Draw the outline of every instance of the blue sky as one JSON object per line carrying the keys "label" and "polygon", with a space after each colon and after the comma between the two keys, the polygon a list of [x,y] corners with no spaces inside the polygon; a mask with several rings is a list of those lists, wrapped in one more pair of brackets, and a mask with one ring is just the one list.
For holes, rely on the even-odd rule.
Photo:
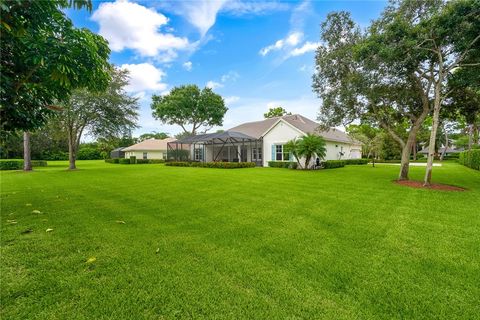
{"label": "blue sky", "polygon": [[196,84],[201,87],[209,86],[217,93],[223,96],[229,109],[224,120],[223,129],[248,121],[261,120],[269,107],[281,105],[290,112],[302,114],[312,119],[316,118],[320,102],[311,91],[311,77],[314,65],[314,50],[319,44],[320,25],[330,11],[348,10],[360,26],[366,27],[371,20],[379,16],[385,5],[384,1],[323,1],[251,2],[239,0],[199,1],[124,1],[94,2],[93,12],[67,10],[67,14],[77,27],[85,27],[105,37],[109,42],[112,53],[110,59],[113,64],[129,70],[131,78],[128,88],[129,93],[140,98],[140,128],[134,132],[135,137],[144,132],[159,131],[175,134],[182,131],[179,127],[166,125],[153,119],[150,108],[151,94],[165,94],[174,86],[185,84]]}

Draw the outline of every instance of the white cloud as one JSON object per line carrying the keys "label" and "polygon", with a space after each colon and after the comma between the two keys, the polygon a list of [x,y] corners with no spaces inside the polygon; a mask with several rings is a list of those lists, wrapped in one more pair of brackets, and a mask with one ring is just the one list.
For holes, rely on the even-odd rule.
{"label": "white cloud", "polygon": [[129,83],[125,90],[128,92],[136,92],[141,95],[141,91],[148,91],[152,90],[163,91],[166,89],[167,85],[161,82],[162,78],[165,74],[162,70],[157,68],[149,63],[143,63],[139,64],[124,64],[119,68],[124,69],[129,71]]}
{"label": "white cloud", "polygon": [[305,53],[314,51],[319,47],[320,43],[318,42],[311,42],[307,41],[300,47],[294,48],[290,53],[291,56],[297,56],[305,54]]}
{"label": "white cloud", "polygon": [[221,80],[221,82],[225,83],[226,82],[233,82],[237,80],[240,76],[236,71],[230,71],[226,74],[222,75]]}
{"label": "white cloud", "polygon": [[206,34],[211,27],[215,24],[217,14],[226,2],[226,0],[218,0],[214,1],[203,1],[181,2],[177,3],[182,5],[182,13],[190,23],[198,29],[202,37]]}
{"label": "white cloud", "polygon": [[253,15],[263,15],[278,11],[286,10],[291,6],[285,3],[273,1],[269,2],[233,0],[218,0],[174,1],[165,0],[160,2],[156,2],[155,6],[165,11],[171,12],[177,15],[181,15],[200,32],[202,39],[214,25],[217,17],[221,13],[234,16]]}
{"label": "white cloud", "polygon": [[185,49],[189,48],[189,43],[188,39],[174,36],[170,33],[162,33],[158,30],[163,26],[165,28],[169,18],[151,8],[147,8],[141,5],[127,1],[123,1],[117,0],[116,2],[102,3],[92,15],[92,20],[97,22],[100,26],[99,33],[109,41],[110,48],[114,51],[121,51],[126,48],[134,50],[143,56],[160,56],[159,59],[163,61],[169,61],[176,57],[176,50]]}
{"label": "white cloud", "polygon": [[240,98],[237,96],[228,96],[230,97],[225,97],[224,100],[227,105],[233,104],[234,103],[238,101],[239,101]]}
{"label": "white cloud", "polygon": [[291,47],[295,46],[300,43],[303,38],[303,33],[301,32],[293,32],[288,35],[284,38],[277,41],[273,44],[265,47],[260,50],[260,55],[264,56],[273,51],[280,50],[284,48]]}
{"label": "white cloud", "polygon": [[303,35],[304,35],[303,30],[305,26],[305,19],[313,12],[310,0],[305,0],[293,9],[290,19],[290,30],[286,37],[277,41],[273,44],[262,48],[259,52],[260,55],[265,56],[274,51],[280,51],[284,57],[280,60],[281,62],[291,57],[303,55],[308,52],[314,51],[320,43],[308,41],[304,42]]}
{"label": "white cloud", "polygon": [[223,87],[224,85],[220,83],[213,81],[208,81],[206,85],[206,87],[212,89],[212,90],[214,89]]}
{"label": "white cloud", "polygon": [[274,11],[283,11],[288,9],[289,5],[285,3],[277,2],[247,2],[236,0],[232,1],[228,1],[223,7],[222,11],[236,16],[247,15],[261,15],[270,13]]}
{"label": "white cloud", "polygon": [[192,62],[190,61],[186,61],[188,62],[183,63],[183,66],[185,70],[190,71],[192,70]]}

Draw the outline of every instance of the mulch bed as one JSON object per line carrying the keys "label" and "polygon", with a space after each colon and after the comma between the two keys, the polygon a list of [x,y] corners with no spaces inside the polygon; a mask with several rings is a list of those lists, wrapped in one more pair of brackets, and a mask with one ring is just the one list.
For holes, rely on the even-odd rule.
{"label": "mulch bed", "polygon": [[423,186],[423,182],[419,181],[408,180],[404,180],[398,181],[400,180],[395,180],[394,182],[400,185],[401,185],[413,188],[429,189],[447,191],[465,191],[466,189],[460,187],[442,184],[432,184],[429,186]]}

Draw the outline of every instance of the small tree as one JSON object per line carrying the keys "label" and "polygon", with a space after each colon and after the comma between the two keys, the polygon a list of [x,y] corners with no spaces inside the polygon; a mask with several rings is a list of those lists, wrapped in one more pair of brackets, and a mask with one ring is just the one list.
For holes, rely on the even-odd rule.
{"label": "small tree", "polygon": [[268,118],[279,117],[287,115],[291,115],[292,113],[286,111],[283,107],[279,106],[278,107],[270,108],[269,107],[269,111],[266,113],[264,113],[264,118]]}
{"label": "small tree", "polygon": [[[153,117],[163,122],[172,125],[177,125],[181,126],[184,132],[194,136],[197,132],[197,130],[203,126],[209,128],[218,125],[222,125],[224,116],[228,109],[225,105],[223,98],[219,95],[214,93],[210,88],[205,88],[201,90],[195,85],[183,85],[185,86],[175,87],[168,95],[153,95],[151,107],[153,112]],[[185,128],[187,125],[191,125],[190,129]]]}
{"label": "small tree", "polygon": [[313,157],[316,156],[323,160],[326,155],[326,146],[325,142],[323,138],[317,135],[308,133],[305,137],[301,138],[298,144],[298,156],[305,157],[305,164],[304,169],[308,169],[308,165]]}
{"label": "small tree", "polygon": [[295,158],[296,161],[298,165],[298,167],[302,168],[301,164],[299,160],[300,156],[299,155],[299,150],[300,140],[299,140],[295,138],[287,142],[283,147],[285,152],[291,153]]}
{"label": "small tree", "polygon": [[82,135],[87,131],[91,135],[97,137],[105,137],[114,136],[136,127],[136,122],[138,115],[137,111],[138,107],[136,98],[129,97],[123,88],[128,84],[126,71],[116,69],[112,67],[112,79],[106,91],[101,93],[93,93],[85,89],[80,89],[75,91],[69,101],[65,103],[62,111],[56,120],[67,135],[69,144],[69,169],[76,169],[76,156]]}

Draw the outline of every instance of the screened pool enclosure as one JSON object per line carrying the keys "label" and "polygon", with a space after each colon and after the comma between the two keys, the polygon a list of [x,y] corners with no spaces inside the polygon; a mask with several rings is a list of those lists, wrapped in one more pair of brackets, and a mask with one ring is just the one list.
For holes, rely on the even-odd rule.
{"label": "screened pool enclosure", "polygon": [[212,162],[255,162],[257,166],[262,166],[262,139],[258,139],[239,132],[226,131],[222,132],[207,134],[202,134],[184,138],[168,143],[167,154],[167,159],[171,161],[189,161]]}

